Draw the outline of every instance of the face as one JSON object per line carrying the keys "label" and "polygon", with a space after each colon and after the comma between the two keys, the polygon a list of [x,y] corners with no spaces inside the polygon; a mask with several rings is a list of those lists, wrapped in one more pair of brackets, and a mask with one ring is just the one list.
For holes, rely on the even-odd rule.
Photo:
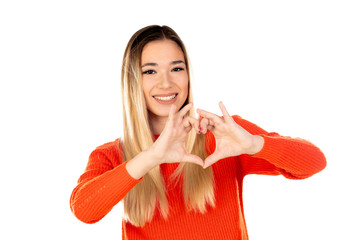
{"label": "face", "polygon": [[185,63],[184,55],[180,47],[174,41],[168,40],[156,40],[148,43],[144,46],[141,57],[141,67],[143,83],[143,91],[149,113],[153,117],[168,117],[171,104],[175,104],[178,111],[186,101],[188,94],[188,84],[189,80]]}

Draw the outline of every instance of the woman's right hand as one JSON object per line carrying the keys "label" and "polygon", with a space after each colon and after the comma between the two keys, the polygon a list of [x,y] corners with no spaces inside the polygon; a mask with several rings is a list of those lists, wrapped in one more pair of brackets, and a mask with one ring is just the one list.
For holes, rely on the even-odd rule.
{"label": "woman's right hand", "polygon": [[167,122],[161,134],[152,146],[151,149],[153,153],[158,164],[165,163],[188,162],[194,163],[203,166],[204,162],[201,158],[195,155],[188,153],[185,146],[185,141],[188,134],[192,128],[199,129],[199,121],[189,116],[185,116],[188,111],[194,106],[191,102],[185,106],[177,113],[175,104],[171,106]]}

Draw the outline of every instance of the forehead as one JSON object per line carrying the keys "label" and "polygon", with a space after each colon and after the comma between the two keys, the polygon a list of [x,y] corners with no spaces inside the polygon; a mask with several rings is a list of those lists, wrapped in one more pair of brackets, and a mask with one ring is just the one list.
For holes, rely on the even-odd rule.
{"label": "forehead", "polygon": [[171,40],[157,40],[147,43],[144,47],[141,56],[141,63],[143,64],[149,62],[159,63],[164,62],[168,62],[176,60],[183,60],[184,62],[184,55],[181,49],[176,42],[175,42]]}

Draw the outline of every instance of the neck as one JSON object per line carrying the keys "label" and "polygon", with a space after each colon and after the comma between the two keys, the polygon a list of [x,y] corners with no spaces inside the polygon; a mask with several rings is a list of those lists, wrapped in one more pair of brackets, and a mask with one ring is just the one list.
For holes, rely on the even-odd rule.
{"label": "neck", "polygon": [[164,129],[168,118],[167,116],[165,117],[157,116],[152,113],[149,110],[149,120],[150,128],[153,134],[158,135],[160,135],[163,130]]}

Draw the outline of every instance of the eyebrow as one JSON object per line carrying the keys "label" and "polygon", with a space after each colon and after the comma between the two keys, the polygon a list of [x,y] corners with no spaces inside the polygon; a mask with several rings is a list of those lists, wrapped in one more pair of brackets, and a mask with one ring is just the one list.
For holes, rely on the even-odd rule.
{"label": "eyebrow", "polygon": [[[153,63],[149,62],[151,63],[146,63],[140,67],[143,67],[141,68],[148,66],[156,66],[159,64],[155,63]],[[175,60],[177,61],[172,61],[171,64],[172,65],[180,64],[181,63],[185,64],[185,62],[181,60]]]}

